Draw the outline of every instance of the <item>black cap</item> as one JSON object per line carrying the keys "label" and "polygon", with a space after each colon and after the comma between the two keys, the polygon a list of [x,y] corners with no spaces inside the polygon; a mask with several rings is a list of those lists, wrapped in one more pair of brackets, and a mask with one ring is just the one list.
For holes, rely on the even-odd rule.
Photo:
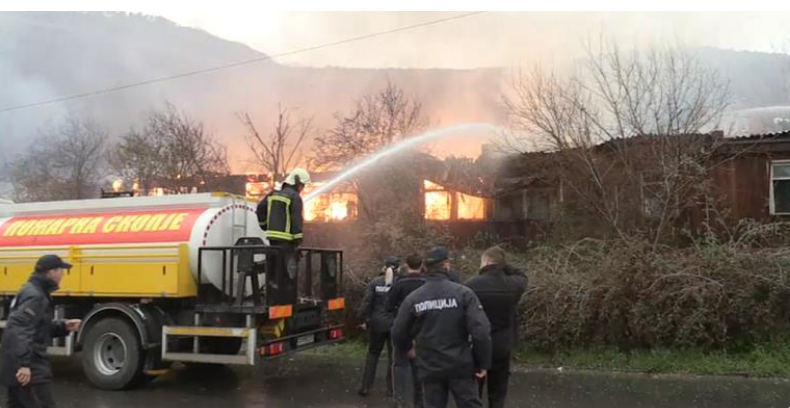
{"label": "black cap", "polygon": [[383,262],[385,267],[387,267],[398,268],[400,265],[400,259],[394,256],[390,256],[386,258],[385,258]]}
{"label": "black cap", "polygon": [[59,256],[55,255],[45,255],[40,258],[37,262],[35,268],[35,272],[40,273],[44,273],[49,271],[53,269],[60,268],[70,269],[72,265],[63,261]]}
{"label": "black cap", "polygon": [[442,263],[450,258],[450,252],[446,248],[439,246],[440,247],[435,247],[430,251],[426,257],[425,262],[426,266],[433,266]]}

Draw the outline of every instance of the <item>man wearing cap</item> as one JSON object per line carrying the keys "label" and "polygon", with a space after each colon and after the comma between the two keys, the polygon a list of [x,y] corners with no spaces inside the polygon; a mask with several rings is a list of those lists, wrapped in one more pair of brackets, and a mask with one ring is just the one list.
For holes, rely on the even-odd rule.
{"label": "man wearing cap", "polygon": [[7,324],[0,345],[0,385],[7,387],[8,395],[8,408],[49,408],[55,406],[51,391],[52,372],[46,349],[51,343],[53,337],[61,337],[79,329],[81,321],[77,319],[69,320],[54,320],[54,309],[51,293],[57,290],[65,270],[72,267],[56,255],[46,255],[39,259],[31,276],[12,302]]}
{"label": "man wearing cap", "polygon": [[432,249],[425,261],[428,271],[425,284],[407,296],[399,309],[392,331],[395,346],[402,349],[411,349],[410,354],[416,354],[419,378],[423,385],[425,408],[446,408],[448,401],[448,394],[452,393],[458,408],[481,408],[482,404],[478,394],[477,379],[483,379],[491,363],[491,351],[490,324],[479,301],[471,289],[450,280],[449,272],[450,268],[449,253],[443,246]]}

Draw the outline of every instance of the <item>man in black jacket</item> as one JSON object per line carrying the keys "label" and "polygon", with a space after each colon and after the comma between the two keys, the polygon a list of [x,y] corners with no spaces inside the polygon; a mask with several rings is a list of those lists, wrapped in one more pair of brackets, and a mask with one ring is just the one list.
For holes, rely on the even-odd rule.
{"label": "man in black jacket", "polygon": [[[394,364],[393,368],[394,396],[397,408],[406,406],[406,387],[409,368],[411,369],[413,389],[414,390],[413,399],[414,407],[419,408],[423,407],[422,400],[423,396],[422,387],[418,380],[417,366],[414,360],[408,357],[408,349],[394,348]],[[410,255],[406,260],[406,273],[396,280],[389,292],[387,299],[386,308],[390,315],[395,316],[400,306],[409,295],[425,283],[425,277],[422,273],[422,258],[418,255]]]}
{"label": "man in black jacket", "polygon": [[506,264],[505,253],[500,247],[492,247],[485,251],[481,258],[481,269],[479,275],[467,282],[467,286],[473,290],[479,299],[491,324],[491,335],[493,344],[492,365],[485,380],[480,382],[481,395],[486,382],[488,386],[488,394],[489,408],[504,408],[510,373],[510,366],[511,354],[516,342],[516,313],[518,304],[528,285],[527,278],[522,272]]}
{"label": "man in black jacket", "polygon": [[53,320],[54,310],[51,293],[57,290],[65,269],[72,267],[55,255],[47,255],[38,260],[34,272],[12,302],[11,309],[0,347],[0,384],[8,389],[8,408],[50,408],[55,406],[50,387],[52,372],[46,350],[54,337],[60,337],[79,329],[80,320]]}
{"label": "man in black jacket", "polygon": [[423,286],[408,295],[400,307],[392,329],[393,339],[397,348],[412,350],[408,353],[416,356],[420,381],[423,385],[425,408],[446,408],[448,401],[448,393],[452,393],[458,408],[482,408],[475,378],[484,378],[491,362],[490,324],[477,298],[469,288],[450,281],[449,273],[449,251],[440,247],[432,250],[425,261],[428,271],[426,282]]}
{"label": "man in black jacket", "polygon": [[392,315],[387,312],[386,305],[388,295],[393,283],[395,272],[398,268],[400,263],[399,259],[395,257],[388,257],[384,262],[381,274],[369,283],[361,305],[358,311],[358,318],[363,322],[363,327],[369,331],[369,346],[363,371],[362,383],[358,391],[359,396],[367,396],[374,381],[379,358],[384,347],[387,346],[388,362],[386,376],[387,396],[392,396],[392,367],[393,353],[390,332],[392,324]]}

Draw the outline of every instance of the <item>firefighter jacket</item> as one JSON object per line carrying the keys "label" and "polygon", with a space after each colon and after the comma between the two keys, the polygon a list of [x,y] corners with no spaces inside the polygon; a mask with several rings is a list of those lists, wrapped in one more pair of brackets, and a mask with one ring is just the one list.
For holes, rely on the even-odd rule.
{"label": "firefighter jacket", "polygon": [[281,190],[272,192],[265,197],[259,204],[256,212],[261,229],[265,231],[265,235],[267,239],[271,240],[291,242],[303,239],[303,203],[298,191],[292,185],[284,184]]}
{"label": "firefighter jacket", "polygon": [[408,351],[416,340],[418,375],[421,381],[439,381],[451,378],[469,378],[478,370],[491,368],[491,351],[490,324],[477,297],[468,287],[450,281],[448,272],[440,267],[430,269],[424,285],[407,296],[398,311],[392,330],[393,341],[397,348]]}

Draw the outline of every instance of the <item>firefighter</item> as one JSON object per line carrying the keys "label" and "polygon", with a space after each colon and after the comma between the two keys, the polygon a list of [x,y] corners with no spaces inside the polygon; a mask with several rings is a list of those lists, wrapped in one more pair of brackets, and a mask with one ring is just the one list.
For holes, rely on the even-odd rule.
{"label": "firefighter", "polygon": [[306,185],[311,183],[310,174],[304,169],[296,168],[285,178],[280,190],[273,191],[266,196],[259,204],[256,211],[259,223],[270,246],[281,248],[267,257],[268,287],[272,297],[270,301],[281,304],[291,304],[296,301],[297,293],[296,281],[298,249],[303,239],[303,203],[300,194]]}
{"label": "firefighter", "polygon": [[491,247],[482,254],[480,274],[467,282],[467,286],[474,291],[478,297],[491,324],[491,336],[493,344],[492,357],[492,365],[485,380],[480,381],[480,392],[481,396],[487,382],[489,408],[504,408],[508,388],[511,354],[516,342],[516,313],[518,304],[528,285],[527,277],[523,272],[512,267],[506,263],[506,254],[500,247]]}
{"label": "firefighter", "polygon": [[450,268],[449,253],[445,248],[437,247],[430,252],[425,261],[428,271],[425,284],[407,296],[399,309],[392,329],[395,346],[402,349],[410,349],[409,354],[417,359],[419,379],[423,386],[425,408],[446,408],[448,401],[448,393],[452,392],[457,408],[482,408],[476,379],[483,379],[491,363],[491,350],[490,325],[478,299],[470,289],[450,280],[449,272]]}
{"label": "firefighter", "polygon": [[312,184],[310,174],[304,169],[296,168],[285,179],[280,190],[270,192],[259,204],[256,212],[261,227],[271,245],[278,246],[284,245],[298,247],[303,239],[303,204],[300,194],[306,185]]}
{"label": "firefighter", "polygon": [[[397,407],[402,407],[406,405],[406,386],[410,368],[413,387],[413,402],[415,408],[422,408],[422,387],[418,380],[418,376],[416,362],[407,356],[409,349],[394,348],[394,364],[393,368],[394,396]],[[422,257],[418,255],[411,255],[406,259],[405,272],[393,285],[388,295],[386,307],[389,314],[394,317],[406,297],[425,283],[425,276],[422,272],[423,262]]]}
{"label": "firefighter", "polygon": [[378,361],[384,347],[387,347],[388,362],[386,378],[388,398],[392,395],[392,350],[390,336],[390,331],[392,323],[392,317],[387,311],[385,307],[388,297],[388,293],[392,286],[395,274],[401,262],[395,257],[390,257],[385,260],[380,276],[376,277],[368,284],[364,299],[358,311],[358,318],[364,322],[361,326],[369,331],[369,346],[364,368],[362,380],[358,394],[363,397],[368,395],[374,382]]}
{"label": "firefighter", "polygon": [[54,310],[51,293],[57,290],[65,270],[72,267],[56,255],[45,255],[38,260],[33,273],[12,302],[10,312],[0,346],[0,384],[8,388],[8,408],[50,408],[56,406],[51,391],[52,372],[50,362],[46,354],[47,347],[51,344],[53,337],[61,337],[79,329],[81,321],[77,319],[69,320],[54,320]]}

